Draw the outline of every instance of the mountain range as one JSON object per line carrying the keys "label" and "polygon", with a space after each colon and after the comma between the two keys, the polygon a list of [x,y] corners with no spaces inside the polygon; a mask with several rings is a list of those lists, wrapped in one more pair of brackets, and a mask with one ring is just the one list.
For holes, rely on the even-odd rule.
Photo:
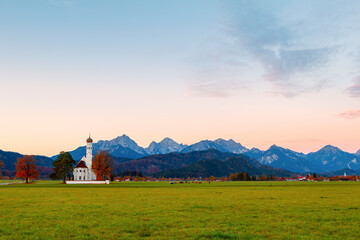
{"label": "mountain range", "polygon": [[[210,150],[215,150],[226,155],[226,158],[235,157],[239,154],[245,154],[252,159],[256,159],[260,164],[285,169],[292,172],[303,173],[310,173],[314,172],[319,173],[335,172],[342,169],[349,169],[353,170],[360,169],[360,150],[356,153],[351,153],[345,152],[338,148],[330,145],[324,147],[318,151],[307,154],[301,153],[274,145],[265,151],[255,148],[249,149],[231,139],[230,140],[218,139],[213,141],[209,140],[204,140],[191,145],[180,144],[169,138],[166,138],[159,142],[153,141],[146,149],[140,146],[126,134],[110,140],[101,140],[93,144],[93,149],[94,155],[99,150],[108,150],[114,158],[114,162],[122,169],[136,169],[148,174],[153,174],[160,171],[173,170],[183,168],[200,160],[224,160],[224,157],[215,154],[215,157],[208,152],[209,157],[199,157],[195,152]],[[0,157],[5,162],[6,170],[10,171],[14,171],[17,158],[24,156],[19,153],[0,151]],[[34,156],[38,161],[38,165],[42,167],[52,167],[52,161],[58,156],[56,155],[50,158],[43,156]],[[85,154],[86,149],[85,146],[81,146],[70,152],[76,161],[80,160]],[[184,154],[191,153],[188,158],[179,157],[179,154]],[[160,156],[166,154],[171,154],[164,157]]]}
{"label": "mountain range", "polygon": [[283,168],[295,172],[328,172],[335,171],[341,169],[347,168],[352,169],[360,169],[360,156],[358,155],[345,152],[338,148],[330,145],[324,147],[318,151],[307,154],[300,153],[274,145],[265,151],[260,151],[256,149],[246,152],[247,155],[256,159],[261,163],[264,164],[279,168]]}
{"label": "mountain range", "polygon": [[[209,140],[205,140],[189,145],[181,144],[169,138],[166,138],[159,142],[154,141],[146,148],[140,147],[136,142],[126,135],[122,135],[112,140],[102,140],[93,144],[94,153],[100,150],[108,150],[112,156],[123,158],[138,159],[147,156],[156,154],[179,153],[187,153],[195,151],[201,151],[213,149],[223,152],[239,154],[243,153],[258,160],[262,164],[268,165],[277,168],[282,168],[294,172],[306,173],[307,172],[330,172],[345,168],[354,169],[360,169],[360,150],[356,153],[351,153],[345,152],[336,147],[328,145],[316,152],[305,154],[274,145],[265,151],[255,148],[249,149],[231,139],[225,140],[220,138],[213,141]],[[85,145],[70,152],[76,161],[82,158],[85,152]]]}

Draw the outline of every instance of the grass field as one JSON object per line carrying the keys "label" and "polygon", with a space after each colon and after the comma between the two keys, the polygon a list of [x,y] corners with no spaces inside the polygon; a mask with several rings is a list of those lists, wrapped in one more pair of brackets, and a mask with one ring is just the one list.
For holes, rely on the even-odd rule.
{"label": "grass field", "polygon": [[202,184],[136,183],[117,183],[99,186],[89,185],[66,185],[42,182],[37,184],[27,185],[23,184],[0,186],[0,239],[137,239],[141,238],[154,239],[360,239],[360,182],[233,182]]}

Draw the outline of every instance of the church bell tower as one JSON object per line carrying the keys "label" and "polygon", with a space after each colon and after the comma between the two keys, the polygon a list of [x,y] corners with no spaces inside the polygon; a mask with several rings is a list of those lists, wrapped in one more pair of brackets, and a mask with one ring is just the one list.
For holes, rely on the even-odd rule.
{"label": "church bell tower", "polygon": [[92,145],[93,141],[90,136],[89,134],[89,138],[85,141],[87,142],[86,149],[86,164],[89,169],[93,168],[92,167],[92,157],[93,159],[92,152]]}

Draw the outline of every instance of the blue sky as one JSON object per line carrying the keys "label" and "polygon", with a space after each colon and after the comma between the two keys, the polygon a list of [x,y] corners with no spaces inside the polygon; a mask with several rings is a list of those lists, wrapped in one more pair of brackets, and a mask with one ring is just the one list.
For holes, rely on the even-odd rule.
{"label": "blue sky", "polygon": [[211,34],[216,30],[214,24],[219,13],[215,4],[205,5],[203,1],[193,4],[180,1],[156,1],[156,3],[149,1],[108,1],[104,2],[94,1],[16,1],[12,2],[2,2],[3,7],[1,7],[2,29],[6,34],[2,41],[3,50],[7,57],[6,62],[13,64],[23,63],[28,65],[30,60],[31,67],[42,67],[46,66],[57,70],[62,67],[86,70],[91,66],[113,72],[115,67],[120,67],[126,71],[132,72],[143,68],[148,69],[154,67],[167,65],[187,57],[184,52],[192,52]]}
{"label": "blue sky", "polygon": [[[202,139],[232,138],[249,147],[255,146],[265,149],[273,143],[301,151],[309,152],[329,143],[350,151],[360,148],[359,143],[360,93],[360,1],[289,1],[232,0],[216,1],[96,1],[62,0],[22,1],[0,1],[0,105],[3,115],[0,121],[0,149],[50,155],[83,144],[83,139],[90,130],[95,139],[109,139],[125,133],[144,146],[154,140],[158,141],[165,137],[189,144]],[[28,144],[19,143],[17,139],[24,139]]]}

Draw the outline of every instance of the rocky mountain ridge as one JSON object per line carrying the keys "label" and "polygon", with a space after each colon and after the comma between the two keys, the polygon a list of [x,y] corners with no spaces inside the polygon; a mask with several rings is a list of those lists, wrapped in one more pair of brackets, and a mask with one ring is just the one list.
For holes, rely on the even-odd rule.
{"label": "rocky mountain ridge", "polygon": [[[196,151],[202,151],[212,149],[222,152],[237,153],[235,154],[243,153],[258,160],[261,164],[265,164],[277,168],[283,168],[295,172],[329,172],[345,168],[354,169],[360,169],[360,154],[356,153],[347,153],[336,147],[328,145],[316,152],[305,154],[274,145],[265,151],[255,148],[249,149],[231,139],[225,140],[220,138],[215,140],[205,140],[189,145],[182,144],[175,141],[170,138],[165,138],[158,143],[154,141],[146,148],[139,146],[136,142],[126,135],[123,135],[111,140],[103,140],[96,142],[93,146],[94,152],[101,150],[108,150],[114,157],[128,158],[135,159],[156,154],[179,153],[186,153]],[[80,147],[70,152],[77,161],[85,154],[85,147]]]}

